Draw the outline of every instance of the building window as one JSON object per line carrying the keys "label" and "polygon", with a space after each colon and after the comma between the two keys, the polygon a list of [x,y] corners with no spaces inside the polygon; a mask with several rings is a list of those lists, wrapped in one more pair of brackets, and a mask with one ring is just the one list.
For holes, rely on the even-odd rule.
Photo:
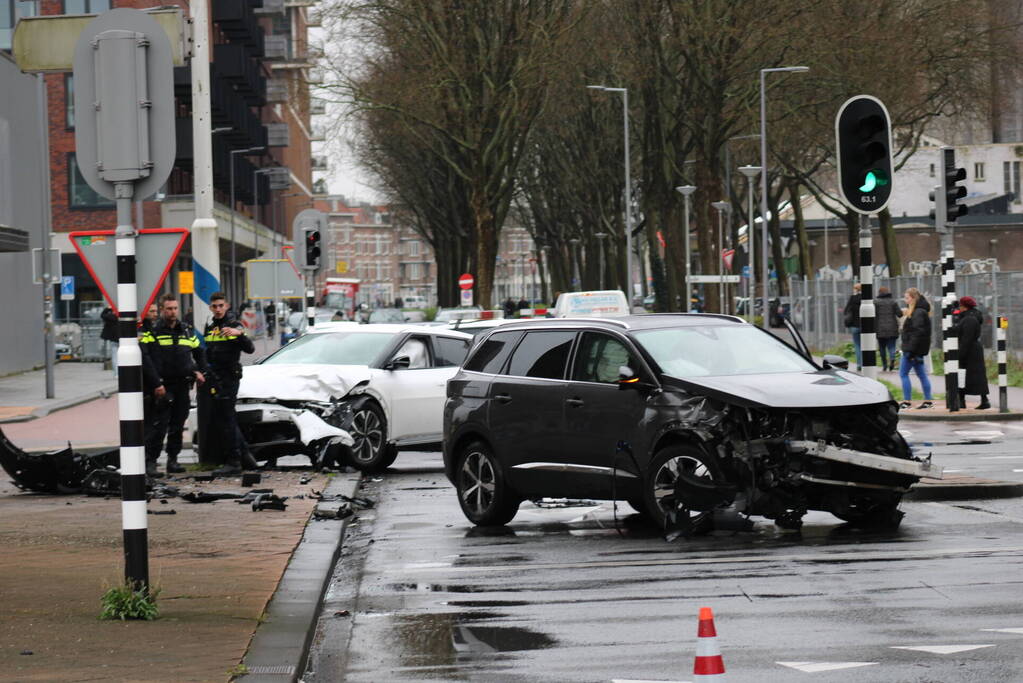
{"label": "building window", "polygon": [[408,264],[408,279],[414,281],[419,280],[421,277],[420,264],[416,263]]}
{"label": "building window", "polygon": [[976,162],[974,165],[974,177],[975,181],[981,181],[985,180],[985,164],[982,162]]}
{"label": "building window", "polygon": [[409,247],[409,251],[408,255],[411,257],[418,257],[420,254],[420,242],[417,240],[413,240],[408,243]]}
{"label": "building window", "polygon": [[98,14],[106,11],[110,9],[110,0],[64,0],[64,9],[63,14]]}
{"label": "building window", "polygon": [[1003,162],[1003,172],[1004,192],[1007,194],[1011,193],[1013,196],[1012,202],[1016,203],[1020,202],[1020,161],[1014,161],[1012,162]]}
{"label": "building window", "polygon": [[935,177],[935,173],[936,169],[935,164],[931,163],[929,167],[929,176],[931,177]]}
{"label": "building window", "polygon": [[74,153],[68,155],[69,201],[71,208],[110,208],[114,206],[114,202],[103,197],[94,191],[87,183],[81,173]]}
{"label": "building window", "polygon": [[70,130],[74,129],[75,125],[74,92],[74,85],[73,74],[65,74],[64,84],[65,86],[65,100],[66,128]]}
{"label": "building window", "polygon": [[11,50],[14,28],[19,18],[35,16],[36,2],[23,2],[19,0],[0,0],[0,50]]}

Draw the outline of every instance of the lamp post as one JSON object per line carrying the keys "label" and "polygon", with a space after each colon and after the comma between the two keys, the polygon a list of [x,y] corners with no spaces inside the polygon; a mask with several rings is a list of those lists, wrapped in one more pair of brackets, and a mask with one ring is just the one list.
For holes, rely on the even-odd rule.
{"label": "lamp post", "polygon": [[264,146],[229,151],[229,158],[230,166],[229,173],[230,195],[230,214],[231,224],[230,235],[231,242],[230,285],[229,292],[232,305],[238,306],[237,295],[236,253],[235,214],[235,159],[237,154],[247,154],[266,151]]}
{"label": "lamp post", "polygon": [[717,201],[711,203],[718,213],[718,243],[719,261],[718,266],[720,275],[719,282],[719,312],[726,313],[727,309],[725,302],[724,269],[723,255],[724,243],[723,239],[724,231],[723,227],[724,223],[724,216],[730,212],[731,206],[728,201]]}
{"label": "lamp post", "polygon": [[762,183],[761,211],[762,215],[762,276],[763,289],[762,293],[763,317],[762,323],[765,330],[769,328],[768,304],[769,294],[768,241],[768,215],[767,211],[768,193],[768,178],[767,153],[765,77],[767,73],[788,72],[800,73],[809,71],[809,67],[803,66],[767,68],[760,70],[760,128]]}
{"label": "lamp post", "polygon": [[593,234],[599,241],[599,289],[604,290],[604,241],[607,236],[608,238],[608,233],[598,232]]}
{"label": "lamp post", "polygon": [[570,245],[570,255],[572,263],[573,273],[573,291],[580,291],[581,284],[579,267],[578,250],[579,238],[570,238],[568,241]]}
{"label": "lamp post", "polygon": [[628,88],[620,88],[608,87],[601,85],[590,85],[586,88],[611,92],[622,93],[623,109],[624,155],[624,177],[625,181],[624,198],[626,241],[626,263],[627,275],[626,279],[627,297],[630,306],[634,295],[633,276],[633,258],[631,198],[630,150],[629,131]]}
{"label": "lamp post", "polygon": [[683,298],[683,312],[688,312],[690,299],[690,288],[691,246],[689,216],[690,212],[690,198],[697,188],[691,185],[685,185],[674,188],[683,196],[684,202],[683,226],[684,234],[685,268],[685,290]]}
{"label": "lamp post", "polygon": [[747,165],[737,169],[747,178],[748,192],[747,250],[748,256],[748,267],[747,290],[749,322],[753,324],[755,317],[755,286],[756,282],[755,275],[754,226],[754,183],[757,176],[761,171],[760,167]]}

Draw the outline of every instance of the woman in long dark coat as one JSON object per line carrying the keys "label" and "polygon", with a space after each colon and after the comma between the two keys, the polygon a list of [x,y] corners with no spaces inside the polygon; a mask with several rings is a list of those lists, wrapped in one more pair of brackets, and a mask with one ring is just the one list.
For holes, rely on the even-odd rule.
{"label": "woman in long dark coat", "polygon": [[960,297],[960,313],[951,329],[958,338],[958,352],[960,365],[965,371],[965,386],[960,388],[961,404],[965,407],[964,395],[979,395],[982,399],[977,409],[983,410],[991,407],[988,398],[989,391],[981,335],[983,324],[983,315],[976,307],[976,301],[971,296]]}
{"label": "woman in long dark coat", "polygon": [[915,372],[919,379],[925,400],[918,408],[924,409],[933,407],[932,388],[925,369],[925,357],[930,353],[930,340],[931,330],[929,301],[916,289],[911,287],[904,294],[908,307],[902,329],[901,342],[902,356],[899,370],[903,393],[903,400],[899,406],[900,410],[910,408],[911,389],[910,372]]}

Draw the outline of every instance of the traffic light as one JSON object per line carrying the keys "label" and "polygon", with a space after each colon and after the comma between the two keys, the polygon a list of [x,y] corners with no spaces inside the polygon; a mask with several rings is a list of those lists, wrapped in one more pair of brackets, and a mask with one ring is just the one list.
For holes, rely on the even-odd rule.
{"label": "traffic light", "polygon": [[855,211],[865,214],[878,213],[887,206],[892,192],[893,180],[891,149],[890,117],[883,103],[874,97],[862,95],[851,98],[843,104],[836,117],[836,142],[840,192],[847,205]]}
{"label": "traffic light", "polygon": [[942,186],[946,217],[947,222],[955,222],[957,218],[968,214],[968,207],[958,202],[967,195],[967,188],[957,183],[966,179],[966,168],[956,168],[954,147],[943,147],[942,152]]}
{"label": "traffic light", "polygon": [[317,226],[303,226],[304,248],[304,255],[305,253],[304,268],[311,270],[315,270],[319,268],[321,251],[320,246],[321,235]]}

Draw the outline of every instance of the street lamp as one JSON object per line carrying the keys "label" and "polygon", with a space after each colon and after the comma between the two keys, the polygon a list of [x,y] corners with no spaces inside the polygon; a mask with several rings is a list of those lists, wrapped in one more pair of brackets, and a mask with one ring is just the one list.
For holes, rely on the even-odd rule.
{"label": "street lamp", "polygon": [[573,265],[573,291],[580,291],[581,282],[580,279],[578,252],[577,248],[580,241],[578,238],[570,238],[569,241],[571,252],[571,257]]}
{"label": "street lamp", "polygon": [[237,297],[236,249],[235,234],[235,155],[240,154],[251,154],[257,152],[265,152],[265,146],[259,146],[236,150],[229,151],[230,171],[229,175],[230,191],[230,210],[231,228],[230,232],[231,240],[231,270],[230,295],[231,303],[237,306],[238,302]]}
{"label": "street lamp", "polygon": [[685,290],[683,298],[683,312],[688,312],[690,299],[690,291],[691,247],[689,218],[690,210],[690,198],[697,188],[691,185],[685,185],[674,188],[683,196],[684,202],[684,213],[683,218],[685,262]]}
{"label": "street lamp", "polygon": [[599,241],[599,289],[604,290],[604,239],[608,237],[608,233],[598,232],[593,234]]}
{"label": "street lamp", "polygon": [[625,199],[624,203],[626,226],[626,259],[627,275],[626,279],[628,300],[630,307],[634,295],[633,276],[633,257],[631,199],[631,186],[630,163],[628,93],[628,88],[617,88],[600,85],[588,85],[586,88],[608,92],[617,92],[622,94],[623,100],[624,144],[624,157]]}
{"label": "street lamp", "polygon": [[723,217],[731,211],[731,204],[727,201],[716,201],[711,203],[718,213],[718,242],[719,262],[718,264],[720,276],[719,283],[719,312],[726,313],[727,309],[725,305],[724,266],[723,256],[724,244],[723,237],[724,233],[723,226],[724,222]]}
{"label": "street lamp", "polygon": [[[768,242],[768,220],[767,216],[768,188],[768,178],[767,153],[765,77],[767,73],[784,72],[800,73],[810,71],[809,67],[803,66],[767,68],[760,70],[760,120],[761,166],[763,171],[761,179],[762,185],[761,210],[762,216],[762,263],[763,267],[762,276],[763,289],[762,293],[763,317],[762,323],[765,330],[769,325],[768,304],[769,295]],[[777,268],[781,264],[775,264]]]}
{"label": "street lamp", "polygon": [[747,235],[748,270],[747,291],[749,320],[752,324],[754,320],[755,283],[756,285],[755,274],[754,227],[754,183],[757,176],[761,171],[760,167],[747,165],[737,169],[747,178],[748,192],[748,208]]}

